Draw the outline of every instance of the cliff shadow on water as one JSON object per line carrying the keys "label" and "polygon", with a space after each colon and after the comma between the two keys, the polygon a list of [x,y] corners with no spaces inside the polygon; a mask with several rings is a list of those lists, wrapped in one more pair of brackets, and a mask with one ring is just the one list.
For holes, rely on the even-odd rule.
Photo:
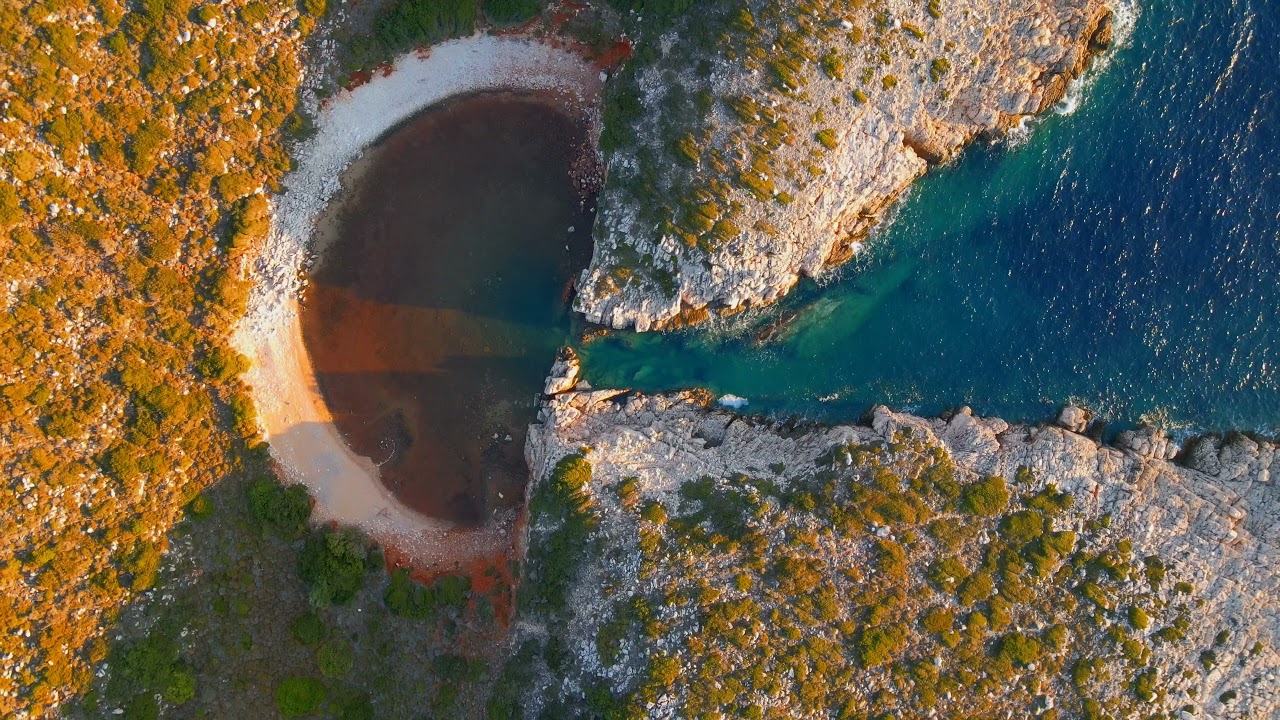
{"label": "cliff shadow on water", "polygon": [[377,463],[383,484],[406,504],[428,515],[470,526],[482,525],[495,511],[520,505],[527,476],[523,455],[524,439],[547,368],[569,332],[568,300],[571,278],[588,260],[595,201],[590,162],[594,156],[585,125],[570,117],[552,99],[534,94],[502,92],[468,96],[429,110],[388,134],[345,173],[342,191],[318,226],[320,256],[302,304],[303,335],[320,390],[337,427],[354,452]]}

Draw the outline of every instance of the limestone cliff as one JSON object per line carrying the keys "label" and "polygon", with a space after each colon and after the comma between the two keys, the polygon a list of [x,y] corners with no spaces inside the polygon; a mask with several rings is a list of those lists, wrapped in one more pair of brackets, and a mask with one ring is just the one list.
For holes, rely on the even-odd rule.
{"label": "limestone cliff", "polygon": [[600,201],[595,254],[580,283],[576,306],[592,322],[641,331],[700,320],[712,312],[731,312],[777,300],[803,276],[814,276],[858,252],[857,242],[910,183],[935,164],[946,162],[978,136],[997,137],[1024,118],[1045,110],[1061,100],[1069,81],[1082,73],[1094,53],[1110,43],[1111,14],[1103,0],[812,0],[798,4],[776,0],[749,0],[739,3],[705,3],[654,43],[615,84],[606,113],[605,149],[609,176]]}
{"label": "limestone cliff", "polygon": [[[534,478],[545,477],[561,458],[581,453],[594,469],[588,495],[599,525],[599,552],[577,576],[567,636],[591,675],[607,678],[615,689],[653,686],[660,667],[681,666],[689,678],[696,668],[690,655],[705,651],[707,623],[718,622],[730,645],[710,651],[713,665],[737,696],[781,708],[787,697],[767,677],[732,686],[733,655],[792,631],[799,637],[828,616],[837,627],[814,640],[831,657],[797,670],[794,707],[804,707],[804,674],[861,652],[861,659],[812,702],[829,706],[837,690],[853,710],[899,702],[907,717],[927,706],[947,717],[1042,714],[1058,705],[1065,717],[1104,711],[1116,717],[1163,708],[1176,717],[1273,718],[1280,709],[1275,673],[1280,669],[1280,611],[1275,539],[1280,526],[1280,454],[1274,444],[1240,436],[1194,439],[1181,448],[1156,431],[1131,432],[1109,446],[1084,435],[1087,415],[1069,407],[1054,425],[1015,425],[962,410],[947,418],[925,419],[877,407],[866,424],[831,426],[778,424],[717,409],[700,393],[647,396],[621,391],[573,391],[576,365],[561,362],[556,389],[529,435],[526,453]],[[976,646],[982,662],[996,662],[1024,635],[1100,637],[1074,650],[1048,639],[1058,650],[996,670],[959,660],[953,673],[973,687],[948,686],[950,649],[968,642],[943,632],[939,645],[922,640],[924,668],[912,664],[910,646],[898,637],[901,670],[882,671],[866,646],[878,626],[896,627],[874,613],[838,623],[843,602],[875,602],[887,559],[829,551],[862,531],[872,543],[905,546],[906,572],[937,575],[926,537],[943,538],[930,520],[959,512],[975,534],[950,546],[957,557],[1005,542],[1033,510],[1021,510],[984,528],[982,513],[963,515],[971,488],[1000,475],[1029,508],[1046,507],[1043,498],[1058,498],[1048,537],[1079,539],[1072,560],[1046,567],[1036,584],[1070,587],[1061,604],[1087,607],[1074,621],[1007,609],[1029,601],[1026,589],[998,586],[981,623],[1011,612],[1013,632]],[[743,644],[734,645],[734,624],[714,620],[724,603],[767,617],[769,602],[786,589],[785,564],[762,570],[756,581],[736,581],[755,555],[803,545],[824,548],[830,563],[851,563],[836,584],[831,607],[785,597],[770,622],[745,626]],[[856,493],[847,511],[858,518],[900,482],[929,495],[924,479],[946,476],[959,482],[964,498],[935,513],[900,511],[866,529],[842,530],[846,511],[821,518],[831,490],[797,493],[795,489],[852,485]],[[631,597],[683,597],[675,578],[691,572],[704,610],[661,604],[644,626],[655,645],[610,635],[610,606]],[[943,604],[927,612],[906,597],[907,628],[964,615],[966,584],[955,600],[923,580],[921,595]],[[674,681],[645,696],[648,716],[677,716],[703,701]],[[740,492],[761,530],[737,538],[712,504]],[[688,554],[671,539],[693,531],[709,544]],[[1094,674],[1112,639],[1118,648],[1116,670]],[[1100,565],[1107,568],[1114,587],[1089,589]],[[926,459],[916,470],[901,470],[896,459],[914,454]],[[788,629],[785,612],[808,606],[798,629]],[[637,520],[624,510],[629,507],[666,509]],[[1115,556],[1133,557],[1136,570],[1116,572]],[[974,633],[976,610],[958,628],[965,637]],[[997,582],[1018,585],[1018,573],[1005,572]]]}

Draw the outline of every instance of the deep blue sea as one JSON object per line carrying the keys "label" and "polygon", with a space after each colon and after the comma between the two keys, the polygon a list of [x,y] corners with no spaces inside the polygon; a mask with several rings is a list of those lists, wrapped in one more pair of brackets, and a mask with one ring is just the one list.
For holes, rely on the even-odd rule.
{"label": "deep blue sea", "polygon": [[818,286],[809,282],[779,306],[704,328],[664,334],[616,334],[582,348],[587,378],[597,386],[625,386],[651,391],[700,386],[750,399],[747,411],[853,421],[875,402],[929,414],[962,404],[1009,419],[1044,420],[1065,400],[1081,402],[1120,424],[1156,418],[1168,427],[1201,430],[1237,428],[1275,432],[1280,423],[1280,6],[1259,0],[1204,2],[1178,1],[1141,4],[1121,41],[1059,112],[1035,122],[1019,139],[992,147],[973,147],[961,160],[920,180],[861,258]]}

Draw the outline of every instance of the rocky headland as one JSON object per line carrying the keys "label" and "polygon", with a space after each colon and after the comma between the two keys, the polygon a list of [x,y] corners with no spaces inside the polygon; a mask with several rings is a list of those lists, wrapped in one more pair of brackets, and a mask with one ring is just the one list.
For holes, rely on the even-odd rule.
{"label": "rocky headland", "polygon": [[[699,391],[649,396],[621,390],[578,389],[577,361],[567,353],[552,373],[540,423],[531,428],[526,451],[533,478],[547,478],[535,493],[530,548],[552,541],[570,522],[539,511],[539,497],[575,463],[590,469],[573,504],[590,518],[586,553],[567,577],[567,612],[528,619],[523,632],[536,637],[539,623],[563,623],[576,664],[566,688],[598,678],[649,716],[674,717],[709,707],[697,679],[713,678],[715,708],[783,708],[805,717],[844,707],[843,717],[865,717],[865,708],[896,709],[903,716],[1127,717],[1165,711],[1168,717],[1272,718],[1279,710],[1280,622],[1274,540],[1280,521],[1280,453],[1274,443],[1242,435],[1200,437],[1179,445],[1153,429],[1125,432],[1108,445],[1089,435],[1089,413],[1069,405],[1055,422],[1031,425],[975,416],[966,408],[932,420],[876,407],[860,425],[785,424],[726,412]],[[545,584],[547,569],[532,549],[527,583]],[[770,672],[751,681],[753,665]],[[805,685],[816,674],[826,686]]]}
{"label": "rocky headland", "polygon": [[813,277],[857,254],[860,241],[911,183],[934,165],[948,162],[976,138],[997,138],[1026,118],[1056,105],[1098,52],[1110,45],[1113,13],[1103,0],[960,0],[792,3],[756,0],[692,12],[658,39],[654,52],[639,51],[627,73],[615,80],[606,109],[603,141],[609,172],[597,222],[595,255],[581,282],[575,307],[594,323],[642,331],[700,321],[713,312],[730,313],[777,300],[802,277]]}

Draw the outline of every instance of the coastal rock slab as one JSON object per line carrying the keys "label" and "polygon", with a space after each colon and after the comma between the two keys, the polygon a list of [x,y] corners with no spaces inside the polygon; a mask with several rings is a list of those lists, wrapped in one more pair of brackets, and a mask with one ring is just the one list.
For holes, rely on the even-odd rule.
{"label": "coastal rock slab", "polygon": [[1087,427],[1089,421],[1089,417],[1087,411],[1074,405],[1067,405],[1060,411],[1057,422],[1060,426],[1072,432],[1079,433],[1084,432]]}
{"label": "coastal rock slab", "polygon": [[[675,507],[682,484],[700,477],[731,485],[744,475],[785,486],[789,472],[815,472],[826,463],[849,466],[848,447],[890,445],[910,436],[940,447],[956,464],[956,472],[971,478],[998,475],[1043,489],[1055,488],[1070,495],[1081,522],[1096,522],[1111,540],[1131,542],[1134,556],[1165,558],[1201,604],[1186,630],[1187,642],[1155,644],[1149,666],[1165,683],[1159,704],[1169,714],[1194,706],[1198,717],[1264,718],[1280,714],[1275,678],[1280,671],[1280,586],[1275,539],[1280,528],[1280,491],[1271,480],[1280,456],[1273,443],[1249,437],[1207,438],[1189,443],[1188,465],[1165,460],[1162,434],[1146,430],[1130,434],[1120,449],[1057,425],[1015,425],[974,415],[966,408],[947,418],[922,418],[877,406],[866,425],[783,425],[719,409],[707,393],[680,393],[655,396],[567,392],[547,399],[540,424],[531,427],[525,452],[535,483],[568,454],[585,452],[594,472],[593,484],[614,488],[627,477],[665,505]],[[1213,648],[1213,666],[1200,673],[1206,648]],[[890,528],[875,528],[876,537],[890,537]]]}

